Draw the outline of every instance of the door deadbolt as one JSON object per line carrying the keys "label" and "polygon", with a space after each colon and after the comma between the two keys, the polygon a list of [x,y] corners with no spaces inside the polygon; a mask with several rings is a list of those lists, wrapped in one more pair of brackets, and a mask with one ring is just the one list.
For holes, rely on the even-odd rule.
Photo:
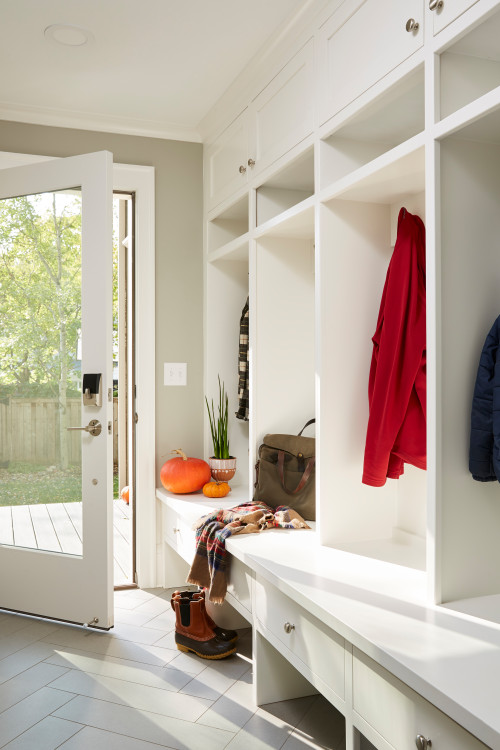
{"label": "door deadbolt", "polygon": [[102,428],[101,423],[96,419],[91,419],[88,425],[81,427],[67,427],[68,431],[78,430],[87,432],[94,437],[100,435]]}

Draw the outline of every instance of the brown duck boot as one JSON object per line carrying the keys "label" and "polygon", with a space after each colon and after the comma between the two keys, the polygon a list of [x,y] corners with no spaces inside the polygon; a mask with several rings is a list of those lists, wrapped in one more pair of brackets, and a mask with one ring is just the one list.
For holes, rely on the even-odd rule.
{"label": "brown duck boot", "polygon": [[180,596],[192,599],[197,599],[201,601],[204,612],[208,625],[219,639],[228,642],[236,642],[238,638],[238,634],[237,631],[219,627],[210,616],[207,611],[204,591],[183,591],[185,592],[176,591],[172,594],[171,603],[172,609],[174,609],[174,605],[173,603],[174,597]]}
{"label": "brown duck boot", "polygon": [[185,652],[192,652],[204,659],[222,659],[234,653],[237,649],[233,644],[219,639],[208,625],[206,620],[201,601],[197,599],[191,599],[181,595],[172,599],[176,618],[175,639],[178,650]]}

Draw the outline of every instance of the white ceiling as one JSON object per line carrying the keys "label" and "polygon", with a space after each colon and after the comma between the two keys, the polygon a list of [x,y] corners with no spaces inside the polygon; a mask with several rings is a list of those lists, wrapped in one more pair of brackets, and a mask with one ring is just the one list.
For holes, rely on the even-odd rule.
{"label": "white ceiling", "polygon": [[[0,0],[0,119],[44,123],[195,140],[199,140],[197,126],[224,91],[270,36],[305,4],[305,0]],[[71,24],[92,32],[93,40],[83,46],[63,46],[47,40],[43,31],[52,24]]]}

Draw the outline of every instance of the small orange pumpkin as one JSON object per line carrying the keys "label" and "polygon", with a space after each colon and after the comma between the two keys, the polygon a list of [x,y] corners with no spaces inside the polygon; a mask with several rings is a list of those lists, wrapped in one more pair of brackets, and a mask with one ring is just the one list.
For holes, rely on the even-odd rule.
{"label": "small orange pumpkin", "polygon": [[206,483],[203,487],[203,493],[206,497],[213,498],[222,498],[228,495],[231,490],[230,486],[227,482],[211,481]]}
{"label": "small orange pumpkin", "polygon": [[129,488],[130,487],[127,486],[123,487],[120,493],[121,498],[125,503],[129,504]]}

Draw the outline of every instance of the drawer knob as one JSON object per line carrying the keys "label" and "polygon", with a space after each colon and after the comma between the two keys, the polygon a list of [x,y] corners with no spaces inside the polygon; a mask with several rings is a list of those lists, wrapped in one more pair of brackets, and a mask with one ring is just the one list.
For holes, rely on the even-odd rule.
{"label": "drawer knob", "polygon": [[419,27],[419,23],[412,18],[409,18],[406,24],[406,31],[409,32],[414,32],[418,31]]}
{"label": "drawer knob", "polygon": [[415,741],[416,747],[420,750],[427,750],[427,749],[432,747],[432,743],[430,739],[427,738],[420,734],[417,734]]}
{"label": "drawer knob", "polygon": [[284,625],[284,631],[288,634],[289,634],[295,629],[295,625],[288,622],[287,621]]}
{"label": "drawer knob", "polygon": [[247,164],[248,162],[248,166],[252,168],[255,166],[255,160],[251,158],[249,158]]}
{"label": "drawer knob", "polygon": [[174,526],[173,531],[174,534],[180,532],[180,529],[179,528],[175,528]]}
{"label": "drawer knob", "polygon": [[430,0],[429,3],[429,9],[432,11],[437,10],[441,10],[444,4],[444,0]]}
{"label": "drawer knob", "polygon": [[239,173],[242,174],[246,173],[246,167],[244,165],[240,165],[239,168]]}

